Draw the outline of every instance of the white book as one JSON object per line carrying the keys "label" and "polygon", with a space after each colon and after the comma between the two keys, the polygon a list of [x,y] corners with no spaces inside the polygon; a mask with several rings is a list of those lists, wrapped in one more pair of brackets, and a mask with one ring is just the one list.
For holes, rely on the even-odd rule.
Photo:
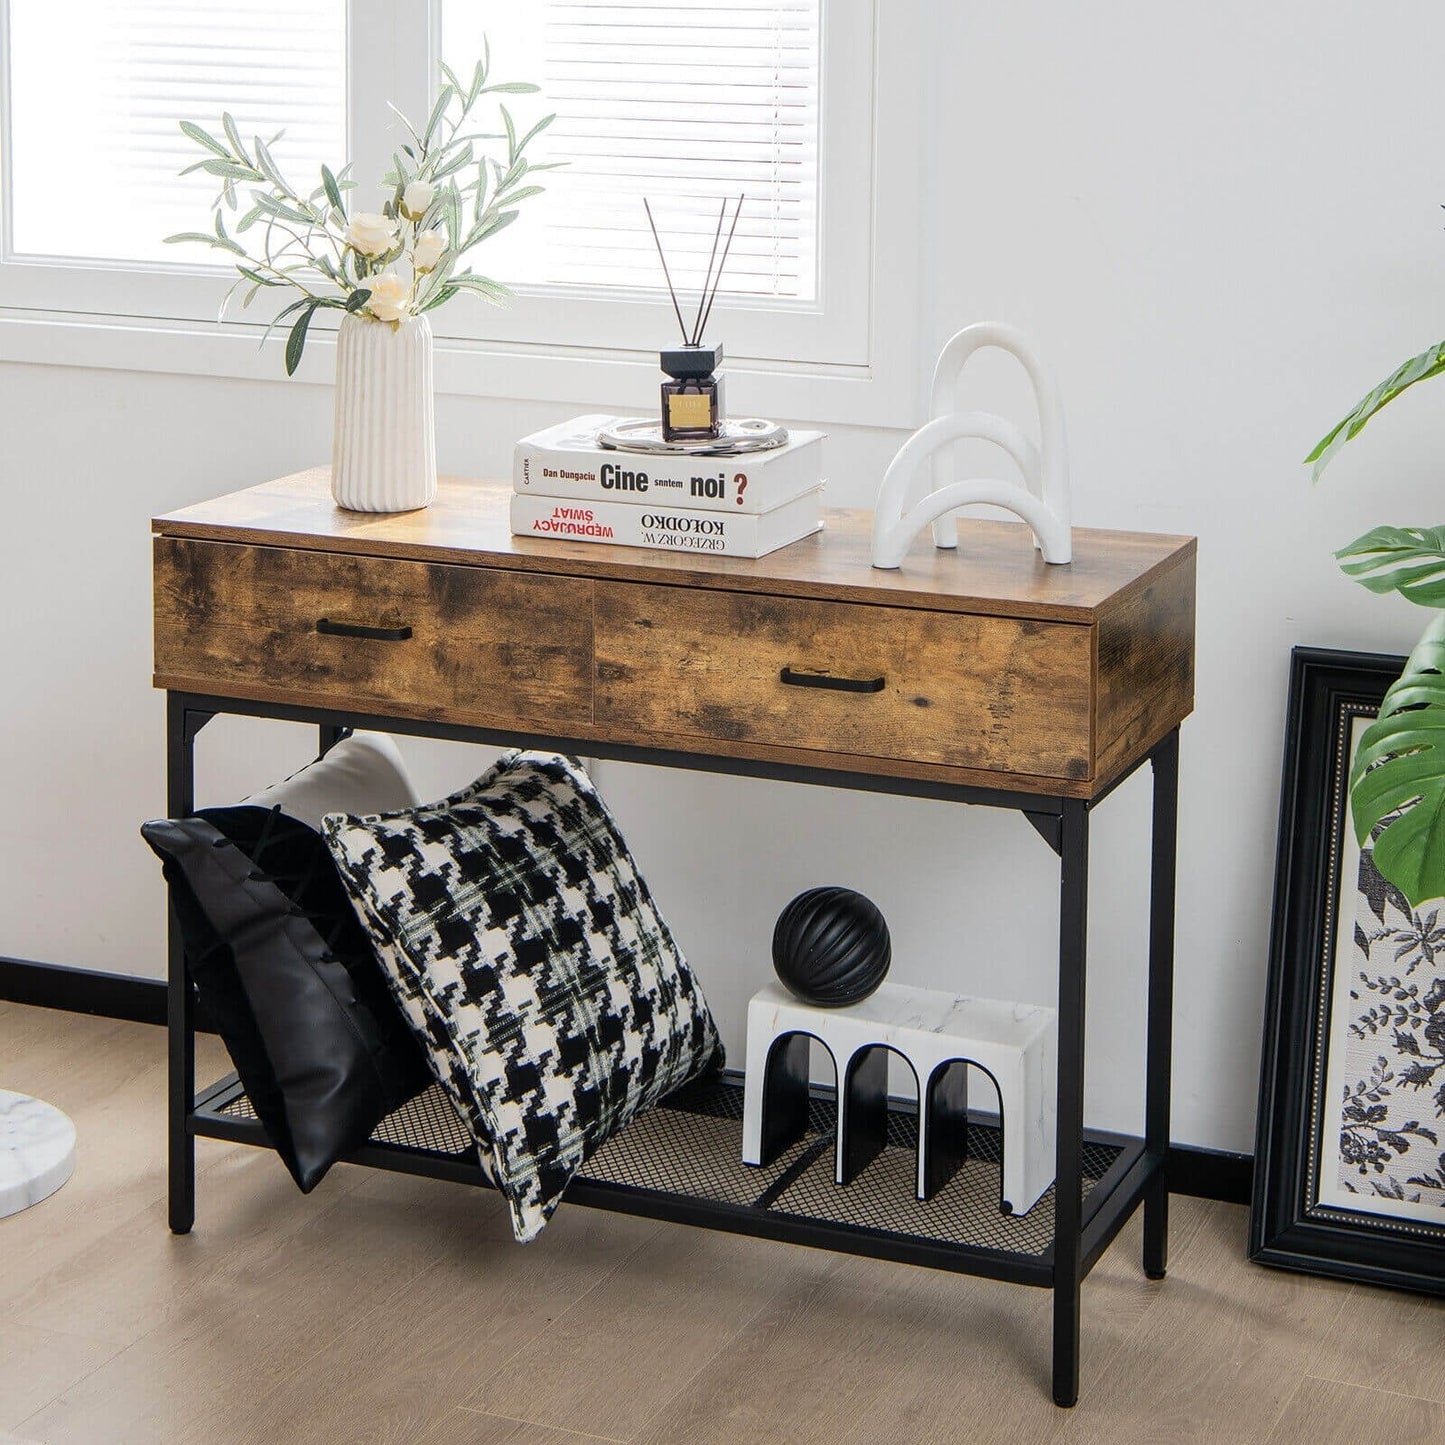
{"label": "white book", "polygon": [[763,513],[731,513],[620,502],[585,502],[574,498],[514,493],[511,499],[511,531],[518,536],[654,548],[661,550],[754,557],[765,555],[821,529],[821,486]]}
{"label": "white book", "polygon": [[516,493],[758,514],[804,494],[822,482],[822,432],[792,430],[786,443],[774,449],[731,456],[675,455],[615,451],[597,445],[597,433],[621,419],[610,415],[586,415],[525,437],[514,446],[513,482]]}

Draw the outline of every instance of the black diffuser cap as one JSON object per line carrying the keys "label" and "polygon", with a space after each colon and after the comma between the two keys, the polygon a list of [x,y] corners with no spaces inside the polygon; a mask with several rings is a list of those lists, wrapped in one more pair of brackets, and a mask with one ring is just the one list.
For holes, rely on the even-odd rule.
{"label": "black diffuser cap", "polygon": [[661,369],[669,376],[679,380],[712,376],[722,361],[724,348],[719,344],[715,346],[686,346],[663,350],[660,354]]}

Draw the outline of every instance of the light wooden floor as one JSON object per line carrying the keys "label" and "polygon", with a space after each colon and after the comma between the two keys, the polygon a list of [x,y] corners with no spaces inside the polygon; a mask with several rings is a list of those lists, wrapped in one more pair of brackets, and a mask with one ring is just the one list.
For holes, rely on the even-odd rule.
{"label": "light wooden floor", "polygon": [[[1069,1413],[1048,1403],[1049,1298],[1044,1293],[565,1207],[536,1245],[513,1245],[494,1195],[343,1166],[306,1199],[268,1153],[201,1140],[197,1230],[174,1239],[164,1222],[163,1035],[156,1029],[0,1004],[0,1086],[35,1093],[68,1110],[80,1129],[77,1175],[48,1202],[0,1222],[0,1439],[61,1443],[419,1441],[437,1445],[587,1445],[591,1442],[871,1445],[875,1442],[1271,1442],[1445,1442],[1445,1303],[1257,1269],[1244,1262],[1245,1210],[1176,1199],[1171,1277],[1157,1286],[1141,1277],[1137,1221],[1120,1238],[1085,1285],[1083,1400]],[[223,1071],[217,1046],[200,1040],[202,1077]]]}

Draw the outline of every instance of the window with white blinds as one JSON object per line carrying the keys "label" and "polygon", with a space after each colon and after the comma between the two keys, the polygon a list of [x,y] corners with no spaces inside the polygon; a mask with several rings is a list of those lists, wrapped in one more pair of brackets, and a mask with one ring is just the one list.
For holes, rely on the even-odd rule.
{"label": "window with white blinds", "polygon": [[[725,346],[733,404],[816,415],[822,377],[849,417],[865,393],[894,408],[908,388],[897,341],[913,325],[909,268],[877,269],[874,257],[906,240],[916,196],[910,168],[921,144],[916,77],[927,47],[920,0],[472,0],[0,0],[0,355],[105,355],[107,364],[186,366],[174,345],[236,375],[273,375],[272,359],[253,345],[268,318],[232,310],[222,332],[212,325],[229,273],[218,253],[162,239],[204,227],[215,178],[176,174],[199,157],[178,124],[234,114],[245,136],[286,134],[272,152],[291,178],[317,176],[321,162],[355,161],[358,209],[380,208],[380,178],[407,136],[387,105],[423,117],[437,89],[439,58],[465,74],[489,45],[495,82],[535,81],[542,93],[499,93],[522,131],[551,111],[558,117],[528,150],[531,159],[567,162],[535,178],[547,189],[469,259],[477,271],[512,284],[517,295],[504,307],[461,296],[430,316],[440,344],[438,373],[482,394],[574,399],[626,409],[651,382],[657,350],[680,338],[642,202],[649,199],[684,310],[691,318],[718,232],[719,208],[744,202],[706,339]],[[496,114],[479,108],[477,128],[494,155],[506,145]]]}
{"label": "window with white blinds", "polygon": [[177,174],[197,159],[196,147],[178,129],[183,118],[216,128],[223,110],[233,114],[245,138],[286,133],[271,150],[284,171],[297,178],[318,176],[322,160],[336,166],[347,153],[346,4],[341,0],[195,4],[182,0],[9,0],[7,138],[6,256],[216,266],[214,253],[163,245],[165,235],[202,228],[217,185],[214,176]]}
{"label": "window with white blinds", "polygon": [[723,204],[727,204],[726,237],[738,198],[743,202],[721,286],[722,295],[813,302],[818,294],[821,0],[732,0],[727,4],[679,4],[672,0],[535,0],[531,5],[479,6],[472,0],[443,0],[442,41],[445,58],[463,72],[482,51],[484,33],[499,72],[536,79],[556,120],[543,139],[544,158],[567,163],[546,177],[547,193],[528,210],[527,225],[504,234],[482,263],[490,273],[514,285],[658,289],[664,281],[642,201],[648,198],[678,291],[696,293],[713,256]]}

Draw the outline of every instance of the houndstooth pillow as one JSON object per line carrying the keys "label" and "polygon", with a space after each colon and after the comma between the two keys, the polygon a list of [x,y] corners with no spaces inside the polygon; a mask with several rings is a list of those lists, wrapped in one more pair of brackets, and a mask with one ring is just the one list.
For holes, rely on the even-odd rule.
{"label": "houndstooth pillow", "polygon": [[434,805],[364,819],[334,814],[325,820],[326,839],[358,912],[370,929],[402,1007],[417,1021],[437,1074],[456,1100],[511,1211],[516,1238],[535,1239],[586,1158],[637,1114],[722,1059],[722,1046],[699,985],[674,941],[596,789],[581,768],[554,754],[510,753],[466,791]]}

